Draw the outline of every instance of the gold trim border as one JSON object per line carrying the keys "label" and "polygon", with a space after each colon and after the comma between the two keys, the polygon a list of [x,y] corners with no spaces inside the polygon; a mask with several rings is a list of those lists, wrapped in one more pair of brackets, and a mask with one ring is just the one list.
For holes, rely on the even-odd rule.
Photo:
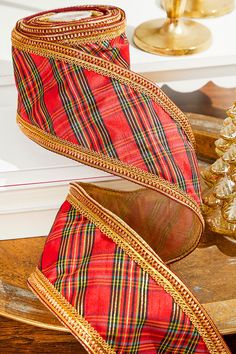
{"label": "gold trim border", "polygon": [[28,279],[28,286],[44,304],[62,323],[68,327],[71,332],[76,338],[84,347],[89,353],[100,354],[115,354],[114,350],[100,335],[90,324],[83,316],[79,315],[75,308],[64,298],[43,274],[37,267],[36,270],[32,273]]}
{"label": "gold trim border", "polygon": [[113,213],[106,209],[98,203],[86,193],[79,183],[72,183],[70,192],[67,198],[68,202],[84,216],[96,225],[106,236],[110,238],[120,247],[158,284],[169,294],[180,307],[185,314],[187,315],[202,337],[208,349],[211,354],[231,354],[223,340],[217,328],[207,312],[190,291],[181,281],[163,262],[146,242],[131,228],[122,220]]}
{"label": "gold trim border", "polygon": [[137,183],[140,185],[150,188],[164,194],[191,209],[199,218],[201,225],[201,231],[199,235],[199,240],[204,228],[204,220],[198,203],[189,195],[182,190],[175,184],[169,182],[162,178],[140,169],[134,166],[126,164],[119,160],[107,156],[101,153],[95,152],[48,133],[37,127],[27,122],[18,115],[17,116],[17,122],[20,128],[25,135],[40,145],[49,150],[57,153],[95,168],[98,168],[102,170],[124,178]]}
{"label": "gold trim border", "polygon": [[[15,27],[12,33],[12,44],[16,49],[32,53],[49,58],[53,58],[56,60],[62,60],[70,64],[76,64],[88,70],[91,70],[99,74],[116,79],[116,80],[131,87],[137,91],[146,94],[162,107],[180,126],[183,130],[192,146],[196,149],[196,144],[193,131],[190,123],[187,117],[168,97],[160,88],[151,81],[132,71],[98,57],[93,56],[82,51],[59,43],[52,43],[37,39],[33,39],[20,33]],[[91,38],[91,42],[95,41],[97,37]]]}

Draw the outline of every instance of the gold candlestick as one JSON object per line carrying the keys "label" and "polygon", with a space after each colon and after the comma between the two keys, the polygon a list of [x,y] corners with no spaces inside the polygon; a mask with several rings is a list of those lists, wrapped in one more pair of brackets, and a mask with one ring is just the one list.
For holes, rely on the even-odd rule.
{"label": "gold candlestick", "polygon": [[213,0],[215,1],[209,0],[188,0],[186,6],[184,14],[184,16],[192,17],[196,18],[213,17],[221,16],[232,11],[233,10],[235,5],[235,1],[233,0]]}
{"label": "gold candlestick", "polygon": [[162,2],[167,14],[167,19],[159,19],[146,22],[137,27],[134,34],[134,41],[137,46],[144,50],[155,54],[166,55],[184,55],[196,53],[204,50],[208,48],[211,42],[211,34],[208,28],[194,21],[187,19],[182,19],[181,17],[185,9],[186,0],[165,0]]}

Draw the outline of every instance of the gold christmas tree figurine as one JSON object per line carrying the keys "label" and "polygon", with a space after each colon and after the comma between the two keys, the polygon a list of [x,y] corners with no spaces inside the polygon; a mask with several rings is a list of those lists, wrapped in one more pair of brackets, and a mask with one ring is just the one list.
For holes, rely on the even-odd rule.
{"label": "gold christmas tree figurine", "polygon": [[215,143],[216,148],[215,150],[219,158],[208,168],[201,173],[208,188],[203,194],[203,211],[206,223],[211,230],[217,233],[227,235],[236,238],[236,102],[227,110],[227,117],[223,122],[223,126],[220,132],[220,138]]}

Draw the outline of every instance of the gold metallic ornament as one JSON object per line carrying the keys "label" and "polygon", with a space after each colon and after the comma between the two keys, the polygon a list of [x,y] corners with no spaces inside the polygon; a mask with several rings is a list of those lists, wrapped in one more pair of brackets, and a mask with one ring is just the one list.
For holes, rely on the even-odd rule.
{"label": "gold metallic ornament", "polygon": [[215,163],[212,164],[210,169],[211,169],[212,172],[219,175],[223,175],[229,172],[230,166],[230,165],[221,158],[217,160],[216,159]]}
{"label": "gold metallic ornament", "polygon": [[236,200],[235,196],[232,196],[228,202],[224,203],[222,210],[222,214],[223,216],[228,222],[236,224]]}
{"label": "gold metallic ornament", "polygon": [[184,55],[196,53],[207,49],[211,43],[211,33],[209,29],[203,25],[191,20],[181,18],[184,12],[186,0],[163,0],[163,6],[167,13],[167,19],[159,19],[146,22],[137,27],[134,34],[134,41],[137,46],[145,51],[156,54],[163,55]]}
{"label": "gold metallic ornament", "polygon": [[236,126],[235,122],[236,114],[236,103],[227,110],[227,118],[223,121],[223,126],[220,132],[220,138],[215,142],[216,152],[219,157],[212,165],[202,172],[202,176],[208,187],[203,194],[203,206],[202,210],[207,224],[210,229],[217,233],[230,236],[236,239]]}
{"label": "gold metallic ornament", "polygon": [[233,121],[235,125],[236,123],[236,103],[235,101],[234,105],[233,105],[227,110],[227,114]]}
{"label": "gold metallic ornament", "polygon": [[220,132],[220,136],[224,139],[230,141],[234,141],[236,138],[236,125],[232,123],[230,124],[228,124],[223,127]]}

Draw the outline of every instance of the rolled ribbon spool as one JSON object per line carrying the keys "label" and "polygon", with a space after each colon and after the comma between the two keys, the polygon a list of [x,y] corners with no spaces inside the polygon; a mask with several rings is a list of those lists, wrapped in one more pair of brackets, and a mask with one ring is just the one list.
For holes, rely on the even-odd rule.
{"label": "rolled ribbon spool", "polygon": [[12,35],[14,70],[19,95],[17,120],[22,131],[31,139],[47,149],[89,166],[103,170],[131,182],[132,190],[127,192],[78,183],[73,183],[66,201],[61,206],[46,242],[37,268],[28,279],[29,286],[38,297],[72,333],[89,353],[150,352],[164,351],[168,347],[175,351],[187,351],[190,345],[192,351],[204,353],[229,352],[216,328],[205,311],[184,284],[174,275],[161,258],[170,263],[183,257],[194,249],[202,232],[203,222],[199,207],[200,197],[198,173],[192,129],[186,117],[157,86],[129,69],[129,51],[125,31],[125,13],[113,6],[80,6],[40,13],[18,21]]}

